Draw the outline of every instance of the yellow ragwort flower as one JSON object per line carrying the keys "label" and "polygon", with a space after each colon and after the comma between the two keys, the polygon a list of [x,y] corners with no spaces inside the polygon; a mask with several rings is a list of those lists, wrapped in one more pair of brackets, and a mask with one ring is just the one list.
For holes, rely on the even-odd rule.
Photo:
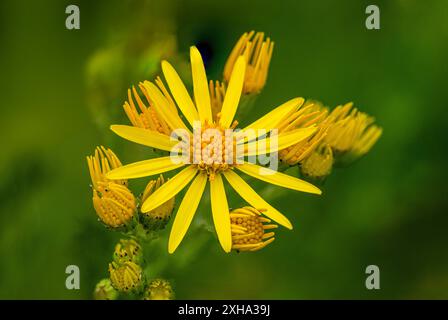
{"label": "yellow ragwort flower", "polygon": [[251,31],[242,35],[234,47],[229,56],[225,65],[224,72],[224,80],[229,84],[233,70],[240,55],[245,55],[247,63],[247,68],[244,81],[243,92],[244,94],[259,93],[265,85],[267,79],[269,68],[274,46],[274,42],[271,41],[269,37],[264,40],[264,33]]}
{"label": "yellow ragwort flower", "polygon": [[348,103],[343,106],[336,107],[330,114],[328,118],[330,124],[327,135],[325,138],[325,142],[329,144],[334,151],[338,153],[353,152],[357,156],[363,155],[369,151],[382,134],[382,129],[374,124],[374,118],[354,108],[352,103]]}
{"label": "yellow ragwort flower", "polygon": [[173,300],[174,298],[174,292],[170,284],[167,280],[160,279],[156,279],[151,281],[145,291],[144,298],[142,299],[147,300]]}
{"label": "yellow ragwort flower", "polygon": [[113,180],[107,179],[106,174],[111,170],[121,167],[121,163],[117,156],[112,151],[101,146],[96,148],[94,156],[88,156],[87,161],[92,182],[93,198],[93,204],[96,212],[101,221],[106,225],[112,228],[116,228],[124,226],[132,220],[136,211],[136,202],[134,196],[127,186],[127,180],[123,179]]}
{"label": "yellow ragwort flower", "polygon": [[[169,136],[174,128],[171,128],[168,123],[164,120],[159,111],[160,107],[155,105],[155,101],[151,99],[146,90],[144,83],[140,83],[139,87],[146,100],[146,104],[142,99],[134,86],[130,89],[128,89],[128,101],[124,102],[123,108],[131,123],[136,127],[152,130]],[[177,112],[174,102],[169,94],[160,78],[155,79],[157,85],[162,92],[167,101],[171,112]],[[136,107],[136,103],[138,107],[138,111]]]}
{"label": "yellow ragwort flower", "polygon": [[[175,202],[175,198],[173,197],[164,203],[148,212],[141,212],[141,222],[147,227],[151,230],[158,230],[164,228],[168,222],[170,218],[174,208]],[[147,185],[144,191],[141,199],[142,203],[146,201],[147,198],[162,186],[166,182],[162,174],[158,178],[150,181]]]}
{"label": "yellow ragwort flower", "polygon": [[109,264],[109,273],[111,282],[114,288],[122,292],[126,292],[137,291],[141,289],[143,285],[143,275],[141,267],[137,264],[130,261],[125,261],[127,262],[119,263],[113,262]]}
{"label": "yellow ragwort flower", "polygon": [[[173,112],[167,99],[152,82],[144,81],[144,88],[153,101],[159,114],[171,128],[181,128],[190,135],[190,150],[198,162],[168,156],[141,161],[115,169],[107,174],[108,179],[128,179],[154,175],[184,167],[183,169],[159,188],[146,199],[141,208],[141,212],[149,212],[175,196],[191,182],[178,210],[171,229],[168,247],[170,253],[174,252],[187,232],[206,186],[209,182],[213,220],[219,241],[225,252],[230,252],[232,245],[231,226],[228,206],[223,177],[241,196],[246,202],[256,208],[265,208],[267,217],[292,230],[290,221],[261,197],[237,174],[235,169],[266,182],[295,190],[317,194],[322,193],[318,188],[307,182],[285,174],[247,162],[240,164],[233,161],[228,162],[228,157],[235,145],[235,141],[218,145],[220,149],[210,155],[207,150],[211,144],[215,144],[211,138],[208,142],[196,143],[191,130],[180,117],[177,112]],[[200,123],[202,131],[213,128],[224,136],[224,130],[235,127],[237,123],[234,119],[242,92],[245,77],[246,63],[244,56],[240,56],[235,63],[227,88],[219,118],[214,121],[212,116],[209,86],[202,58],[196,47],[191,47],[190,53],[193,79],[194,103],[175,69],[166,61],[162,61],[162,69],[174,100],[190,126]],[[112,125],[110,129],[123,138],[153,148],[170,151],[180,142],[155,131],[124,125]],[[243,141],[245,156],[279,151],[307,138],[316,131],[316,127],[309,127],[278,134],[278,143],[270,145],[270,137],[264,137],[264,143],[271,146],[270,150],[253,148],[260,141]],[[237,140],[249,129],[264,129],[268,131],[276,128],[285,115],[299,108],[305,100],[301,98],[295,98],[281,105],[235,134]]]}
{"label": "yellow ragwort flower", "polygon": [[232,249],[239,251],[258,251],[274,241],[275,232],[266,232],[266,230],[274,229],[278,227],[276,224],[271,223],[271,220],[261,216],[262,209],[258,210],[249,206],[236,209],[230,213],[232,237]]}
{"label": "yellow ragwort flower", "polygon": [[318,129],[314,134],[303,140],[291,146],[280,151],[279,156],[280,160],[285,163],[291,165],[295,165],[310,156],[323,140],[327,133],[328,125],[325,120],[328,113],[327,109],[317,102],[308,102],[307,100],[303,107],[290,115],[287,115],[279,126],[279,132],[287,132],[295,129],[308,127],[312,125],[316,125]]}

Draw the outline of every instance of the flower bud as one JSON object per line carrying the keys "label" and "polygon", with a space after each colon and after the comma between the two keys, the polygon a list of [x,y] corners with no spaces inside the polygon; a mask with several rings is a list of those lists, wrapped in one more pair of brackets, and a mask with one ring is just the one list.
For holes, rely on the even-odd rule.
{"label": "flower bud", "polygon": [[276,224],[272,224],[270,219],[268,219],[262,216],[260,211],[265,211],[263,210],[258,210],[252,207],[247,206],[245,207],[236,209],[230,212],[232,240],[232,249],[238,251],[258,251],[274,241],[275,232],[266,232],[266,230],[274,229],[278,227]]}
{"label": "flower bud", "polygon": [[140,245],[136,241],[132,239],[127,240],[123,239],[120,239],[119,243],[116,244],[113,256],[115,262],[122,263],[126,261],[130,261],[134,262],[138,264],[142,257],[142,253]]}
{"label": "flower bud", "polygon": [[118,292],[114,289],[111,283],[110,279],[106,278],[98,282],[98,283],[95,288],[94,293],[94,299],[97,300],[116,300],[118,296]]}
{"label": "flower bud", "polygon": [[141,267],[135,263],[130,261],[126,261],[122,263],[113,262],[109,264],[109,273],[111,282],[113,287],[119,291],[127,293],[132,292],[136,292],[140,291],[143,285],[143,275]]}
{"label": "flower bud", "polygon": [[313,151],[310,156],[303,161],[300,166],[302,174],[310,178],[315,179],[323,179],[330,174],[332,169],[333,163],[333,156],[332,149],[328,145],[324,144]]}
{"label": "flower bud", "polygon": [[382,134],[382,129],[374,124],[375,119],[365,113],[361,112],[354,108],[352,103],[348,103],[343,106],[339,106],[334,109],[328,117],[330,124],[325,141],[333,150],[336,159],[343,158],[354,160],[367,153],[373,146]]}
{"label": "flower bud", "polygon": [[229,83],[234,66],[239,56],[244,55],[247,63],[243,89],[244,94],[258,93],[262,90],[266,83],[271,59],[273,51],[274,43],[268,38],[264,39],[264,33],[251,31],[242,35],[234,47],[226,62],[224,70],[224,80]]}
{"label": "flower bud", "polygon": [[174,292],[170,284],[167,280],[160,279],[156,279],[152,281],[151,281],[147,287],[145,291],[144,298],[144,300],[173,300],[174,298]]}
{"label": "flower bud", "polygon": [[297,111],[285,117],[279,125],[279,132],[282,133],[301,128],[305,128],[313,125],[317,127],[316,132],[305,139],[297,143],[279,151],[279,157],[282,162],[291,166],[301,162],[312,154],[313,152],[323,140],[327,133],[328,125],[326,122],[326,118],[328,113],[327,108],[323,106],[320,102],[314,101],[308,101],[303,105]]}
{"label": "flower bud", "polygon": [[[173,197],[158,207],[148,212],[140,212],[141,222],[147,229],[152,230],[159,230],[164,228],[168,222],[170,218],[173,211],[175,202],[175,198]],[[165,183],[163,175],[160,175],[160,177],[156,179],[149,182],[144,191],[142,197],[141,202],[144,203],[147,198]]]}
{"label": "flower bud", "polygon": [[109,149],[102,147],[97,147],[94,156],[88,156],[87,161],[92,182],[93,196],[92,201],[96,212],[101,221],[107,226],[111,228],[119,228],[127,225],[132,222],[136,211],[136,202],[134,196],[127,186],[127,180],[110,180],[105,177],[106,173],[113,169],[121,166],[121,163],[115,154]]}

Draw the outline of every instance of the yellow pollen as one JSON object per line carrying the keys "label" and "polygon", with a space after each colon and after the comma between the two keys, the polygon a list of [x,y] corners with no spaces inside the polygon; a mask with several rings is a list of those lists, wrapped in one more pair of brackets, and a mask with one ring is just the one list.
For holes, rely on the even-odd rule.
{"label": "yellow pollen", "polygon": [[[194,138],[190,140],[190,159],[191,163],[195,163],[200,171],[205,171],[208,176],[209,180],[214,180],[215,175],[232,167],[236,164],[236,143],[232,137],[226,137],[226,128],[220,127],[219,122],[220,114],[217,114],[217,121],[211,124],[207,122],[204,123],[201,128],[200,135],[201,142]],[[238,122],[234,121],[232,125],[232,129],[237,126]]]}

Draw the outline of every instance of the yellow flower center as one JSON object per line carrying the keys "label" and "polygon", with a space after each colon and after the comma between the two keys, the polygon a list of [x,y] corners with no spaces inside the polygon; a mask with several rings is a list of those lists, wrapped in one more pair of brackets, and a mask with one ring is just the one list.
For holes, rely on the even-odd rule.
{"label": "yellow flower center", "polygon": [[208,176],[209,180],[213,180],[215,175],[236,165],[236,142],[231,132],[237,125],[239,123],[235,120],[231,127],[232,128],[224,128],[219,125],[219,114],[217,115],[218,121],[212,124],[205,122],[200,129],[195,132],[192,139],[190,139],[190,163],[196,164],[198,169],[205,172]]}

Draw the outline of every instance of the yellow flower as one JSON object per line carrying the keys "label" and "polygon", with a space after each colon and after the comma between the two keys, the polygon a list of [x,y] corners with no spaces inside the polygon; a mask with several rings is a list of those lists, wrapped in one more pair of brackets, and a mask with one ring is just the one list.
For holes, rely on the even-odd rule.
{"label": "yellow flower", "polygon": [[121,179],[112,181],[105,176],[111,169],[115,169],[121,167],[121,163],[112,150],[101,147],[97,147],[94,156],[88,156],[87,161],[92,182],[93,196],[93,204],[96,212],[102,222],[106,225],[112,228],[116,228],[124,226],[133,219],[136,209],[136,202],[134,196],[127,186],[127,180]]}
{"label": "yellow flower", "polygon": [[300,167],[301,171],[305,176],[317,179],[322,179],[329,175],[331,172],[333,164],[333,153],[331,148],[326,144],[322,144],[313,151],[309,157],[308,157],[302,162]]}
{"label": "yellow flower", "polygon": [[247,68],[244,81],[243,94],[257,93],[260,92],[264,86],[266,82],[268,74],[269,66],[271,60],[274,44],[269,37],[264,41],[264,33],[251,31],[242,35],[231,52],[225,65],[224,72],[224,79],[229,84],[233,70],[240,55],[245,55],[247,63]]}
{"label": "yellow flower", "polygon": [[239,251],[258,251],[274,241],[274,232],[266,232],[266,230],[274,229],[278,227],[276,224],[270,224],[271,220],[266,218],[262,217],[260,212],[265,210],[258,210],[252,207],[247,206],[245,207],[233,210],[230,214],[232,237],[232,249]]}
{"label": "yellow flower", "polygon": [[137,291],[140,290],[143,284],[143,276],[141,267],[135,263],[130,261],[127,261],[123,263],[119,263],[113,262],[109,264],[109,273],[111,282],[114,288],[120,291],[125,292]]}
{"label": "yellow flower", "polygon": [[382,128],[379,127],[375,125],[371,125],[365,130],[364,131],[360,138],[356,141],[352,147],[351,152],[356,157],[360,157],[367,153],[373,146],[375,144],[382,134]]}
{"label": "yellow flower", "polygon": [[173,300],[174,298],[174,292],[169,282],[165,280],[161,279],[156,279],[152,281],[151,281],[147,288],[145,292],[144,299],[145,300]]}
{"label": "yellow flower", "polygon": [[[151,230],[158,230],[164,228],[170,218],[174,208],[175,202],[175,198],[173,197],[164,203],[150,211],[141,213],[141,220],[143,224]],[[165,182],[163,175],[160,175],[159,178],[150,181],[147,185],[143,193],[141,201],[145,202],[147,198],[162,186]]]}
{"label": "yellow flower", "polygon": [[323,140],[327,133],[328,123],[325,121],[328,113],[327,109],[318,102],[308,102],[301,108],[285,118],[279,126],[279,132],[287,132],[299,128],[307,127],[312,125],[316,125],[318,129],[314,134],[303,140],[289,147],[284,149],[279,152],[279,157],[281,161],[290,165],[295,165],[310,156]]}
{"label": "yellow flower", "polygon": [[[254,207],[266,209],[265,216],[292,230],[292,225],[288,219],[259,196],[235,171],[237,170],[266,182],[299,191],[320,194],[321,190],[307,182],[270,169],[246,162],[238,164],[233,161],[228,162],[228,157],[235,145],[235,141],[229,145],[225,142],[216,153],[207,154],[208,148],[219,140],[214,141],[191,143],[189,147],[198,162],[185,161],[182,157],[177,158],[168,156],[141,161],[115,169],[107,174],[108,179],[128,179],[154,175],[184,167],[181,171],[166,182],[146,199],[141,208],[141,212],[149,212],[172,198],[191,182],[180,205],[173,223],[169,239],[168,250],[171,253],[175,251],[186,233],[195,213],[207,183],[209,183],[213,219],[219,242],[226,253],[230,252],[232,245],[231,227],[228,204],[224,186],[224,178],[241,196],[245,201]],[[191,127],[199,122],[202,130],[215,129],[222,133],[227,129],[235,126],[234,118],[239,102],[245,77],[246,62],[244,56],[240,56],[235,63],[224,98],[219,119],[213,121],[208,83],[201,55],[195,47],[190,49],[194,95],[194,103],[175,69],[166,61],[162,61],[162,70],[175,101]],[[135,127],[120,125],[112,125],[111,129],[120,136],[131,141],[154,148],[170,151],[180,142],[157,132]],[[270,150],[252,148],[257,141],[245,141],[244,148],[245,156],[272,153],[288,147],[308,137],[315,132],[316,127],[309,127],[278,134],[278,144],[270,143],[270,137],[264,137],[261,141],[270,146]],[[303,103],[303,98],[295,98],[281,105],[235,134],[236,138],[243,136],[248,129],[264,129],[268,131],[277,127],[286,114],[295,110]],[[183,129],[192,137],[192,132],[179,116],[177,112],[172,112],[168,101],[153,83],[146,81],[144,86],[162,117],[170,127]],[[190,141],[195,141],[193,136]]]}
{"label": "yellow flower", "polygon": [[382,129],[375,125],[373,126],[374,118],[354,108],[352,103],[348,103],[343,106],[336,107],[331,113],[328,118],[331,123],[325,140],[332,148],[336,153],[354,152],[356,156],[361,156],[368,152],[382,134]]}
{"label": "yellow flower", "polygon": [[[169,135],[174,128],[169,127],[169,124],[166,123],[158,110],[154,105],[155,102],[151,99],[147,92],[143,83],[139,83],[139,87],[146,100],[146,104],[145,104],[134,86],[130,89],[128,89],[128,101],[124,102],[123,108],[133,126],[152,130],[164,134]],[[155,81],[161,91],[169,104],[171,111],[177,112],[174,102],[169,94],[160,78]],[[137,111],[136,105],[137,103],[138,109]]]}

